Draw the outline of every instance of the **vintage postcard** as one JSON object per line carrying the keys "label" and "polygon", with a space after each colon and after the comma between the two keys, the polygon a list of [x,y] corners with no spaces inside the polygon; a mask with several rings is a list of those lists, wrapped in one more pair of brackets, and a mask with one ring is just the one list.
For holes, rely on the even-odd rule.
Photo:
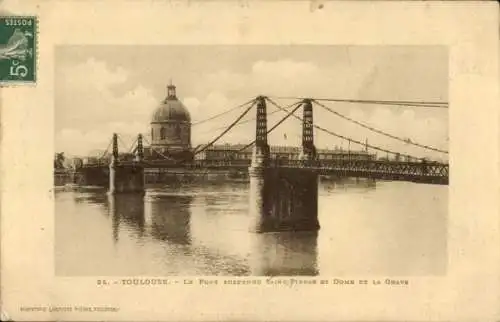
{"label": "vintage postcard", "polygon": [[493,2],[415,2],[109,1],[14,1],[4,1],[0,19],[1,150],[1,320],[82,321],[235,321],[447,321],[500,319],[500,250],[498,194],[499,102],[499,65],[498,6]]}

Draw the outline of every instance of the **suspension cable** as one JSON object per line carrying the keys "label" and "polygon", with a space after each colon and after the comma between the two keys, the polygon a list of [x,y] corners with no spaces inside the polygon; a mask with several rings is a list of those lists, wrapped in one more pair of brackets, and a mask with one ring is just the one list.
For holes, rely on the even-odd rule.
{"label": "suspension cable", "polygon": [[[270,133],[280,125],[292,115],[301,107],[302,103],[303,102],[296,102],[292,104],[289,105],[289,106],[282,108],[289,113],[285,116],[268,130],[267,129],[266,136]],[[256,140],[253,140],[252,142],[246,145],[242,148],[232,152],[237,153],[238,153],[245,150],[251,146],[255,144]],[[298,105],[295,107],[290,111],[287,110],[291,108],[295,105]],[[281,110],[277,110],[278,112]]]}
{"label": "suspension cable", "polygon": [[328,111],[344,119],[354,123],[365,128],[377,133],[391,138],[399,141],[419,147],[430,150],[443,153],[448,154],[448,151],[436,148],[431,146],[418,143],[410,140],[406,140],[402,138],[377,129],[364,123],[355,120],[344,115],[317,101],[313,99],[312,101],[318,105],[322,107]]}
{"label": "suspension cable", "polygon": [[214,115],[203,120],[201,120],[197,122],[192,123],[191,125],[194,126],[210,121],[219,117],[225,115],[246,105],[252,103],[252,106],[255,100],[255,98],[253,99],[248,101],[244,103],[232,108],[220,113]]}
{"label": "suspension cable", "polygon": [[254,99],[252,104],[232,123],[220,134],[215,138],[199,150],[194,152],[193,154],[196,155],[204,151],[214,144],[222,137],[234,127],[254,106],[256,100]]}
{"label": "suspension cable", "polygon": [[109,152],[109,150],[112,144],[113,140],[111,138],[110,140],[107,147],[103,153],[102,153],[100,157],[98,157],[98,161],[99,161],[105,158]]}
{"label": "suspension cable", "polygon": [[121,134],[118,134],[117,136],[119,144],[120,142],[122,146],[124,149],[127,149],[127,146],[121,137]]}
{"label": "suspension cable", "polygon": [[135,144],[139,141],[138,140],[137,136],[131,145],[128,151],[128,153],[133,153],[134,151],[133,152]]}
{"label": "suspension cable", "polygon": [[156,149],[154,148],[153,147],[149,140],[145,137],[143,137],[144,141],[149,145],[151,150],[152,150],[161,156],[166,159],[171,159],[171,158],[165,155]]}
{"label": "suspension cable", "polygon": [[[320,101],[341,102],[348,103],[371,104],[384,105],[395,106],[424,107],[441,108],[448,109],[448,102],[417,101],[412,101],[378,100],[372,100],[350,99],[345,99],[323,98],[310,98],[316,101]],[[303,100],[307,98],[299,97],[283,97],[273,96],[273,98],[280,99],[286,99]]]}
{"label": "suspension cable", "polygon": [[[318,125],[314,124],[313,125],[314,127],[326,133],[342,139],[347,140],[350,142],[353,142],[359,145],[364,146],[380,151],[385,152],[389,154],[398,155],[408,157],[414,159],[420,160],[424,160],[424,158],[417,157],[410,155],[392,151],[376,146],[370,145],[366,143],[361,142],[333,132],[326,129]],[[272,100],[268,98],[268,101],[273,105],[283,111],[284,111],[283,107],[280,106]],[[294,114],[293,116],[297,119],[303,122],[302,118]]]}
{"label": "suspension cable", "polygon": [[[250,119],[242,121],[235,125],[235,127],[240,126],[245,124],[256,120],[256,118],[255,117]],[[219,130],[224,129],[227,127],[225,126],[220,126],[222,127],[213,128],[206,131],[203,131],[202,134],[204,133],[208,133],[210,132]],[[268,113],[268,116],[281,112],[280,110],[275,110],[273,111]]]}

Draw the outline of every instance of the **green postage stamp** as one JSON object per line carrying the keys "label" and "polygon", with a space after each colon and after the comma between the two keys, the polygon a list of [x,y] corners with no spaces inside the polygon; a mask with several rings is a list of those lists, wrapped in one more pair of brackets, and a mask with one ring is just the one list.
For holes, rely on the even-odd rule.
{"label": "green postage stamp", "polygon": [[36,83],[37,43],[37,18],[33,17],[1,16],[0,19],[0,84],[19,83]]}

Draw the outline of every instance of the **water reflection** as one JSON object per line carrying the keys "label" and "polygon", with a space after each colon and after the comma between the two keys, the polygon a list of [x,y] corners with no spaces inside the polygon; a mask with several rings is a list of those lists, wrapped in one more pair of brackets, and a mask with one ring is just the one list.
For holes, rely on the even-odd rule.
{"label": "water reflection", "polygon": [[251,259],[251,271],[253,276],[294,276],[298,275],[305,276],[313,276],[318,275],[317,258],[317,246],[318,232],[282,232],[280,233],[271,233],[254,235],[254,247]]}
{"label": "water reflection", "polygon": [[257,234],[249,233],[248,198],[248,184],[225,184],[162,188],[145,196],[132,194],[109,196],[102,190],[83,189],[56,192],[56,262],[58,275],[134,275],[181,276],[234,275],[273,276],[374,274],[391,275],[417,275],[444,274],[446,270],[446,235],[447,190],[442,187],[399,183],[370,182],[333,182],[323,181],[320,185],[319,212],[321,228],[319,232],[292,232]]}
{"label": "water reflection", "polygon": [[139,194],[126,194],[122,195],[119,194],[115,195],[108,195],[108,210],[112,220],[112,226],[113,240],[118,243],[122,224],[123,225],[122,230],[135,233],[138,238],[143,238],[145,233],[144,207],[143,196]]}
{"label": "water reflection", "polygon": [[74,188],[72,192],[70,192],[73,196],[75,203],[80,204],[80,203],[97,205],[107,207],[107,199],[106,190],[101,188],[88,188],[81,187],[77,188]]}
{"label": "water reflection", "polygon": [[191,204],[193,200],[193,196],[161,194],[155,193],[153,194],[147,194],[145,198],[145,218],[146,224],[150,229],[150,235],[161,241],[166,241],[177,244],[183,245],[187,245],[191,244],[190,222],[191,216]]}
{"label": "water reflection", "polygon": [[[163,253],[164,259],[171,266],[177,259],[182,262],[178,275],[182,275],[182,265],[193,265],[178,257],[192,257],[192,261],[198,264],[196,269],[200,275],[242,275],[265,276],[288,275],[317,275],[317,232],[256,234],[248,232],[246,210],[242,205],[246,203],[246,198],[239,192],[225,187],[225,191],[197,191],[197,197],[182,194],[178,191],[148,191],[145,196],[131,194],[119,195],[107,195],[103,193],[79,193],[74,202],[92,205],[105,205],[112,224],[112,235],[115,243],[145,245],[144,237],[157,244],[163,244],[168,251]],[[198,201],[196,208],[196,219],[192,221],[192,211],[194,198]],[[240,204],[232,209],[231,204],[238,200]],[[126,243],[132,239],[136,243]]]}

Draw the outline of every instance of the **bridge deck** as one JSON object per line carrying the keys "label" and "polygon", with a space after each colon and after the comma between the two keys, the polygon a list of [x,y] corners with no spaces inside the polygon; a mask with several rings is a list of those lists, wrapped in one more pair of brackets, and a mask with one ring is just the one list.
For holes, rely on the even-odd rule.
{"label": "bridge deck", "polygon": [[[323,175],[333,175],[341,177],[354,177],[404,181],[437,184],[448,184],[449,180],[449,164],[433,162],[413,162],[378,160],[316,160],[312,161],[292,160],[270,160],[268,166],[273,168],[294,169],[308,169]],[[233,169],[241,171],[246,171],[250,165],[250,160],[197,160],[186,162],[179,162],[167,160],[146,160],[141,163],[146,169]],[[119,164],[123,166],[138,166],[140,163],[133,161],[124,161]],[[106,167],[108,164],[103,163],[99,164],[86,165],[87,168],[98,167]]]}

